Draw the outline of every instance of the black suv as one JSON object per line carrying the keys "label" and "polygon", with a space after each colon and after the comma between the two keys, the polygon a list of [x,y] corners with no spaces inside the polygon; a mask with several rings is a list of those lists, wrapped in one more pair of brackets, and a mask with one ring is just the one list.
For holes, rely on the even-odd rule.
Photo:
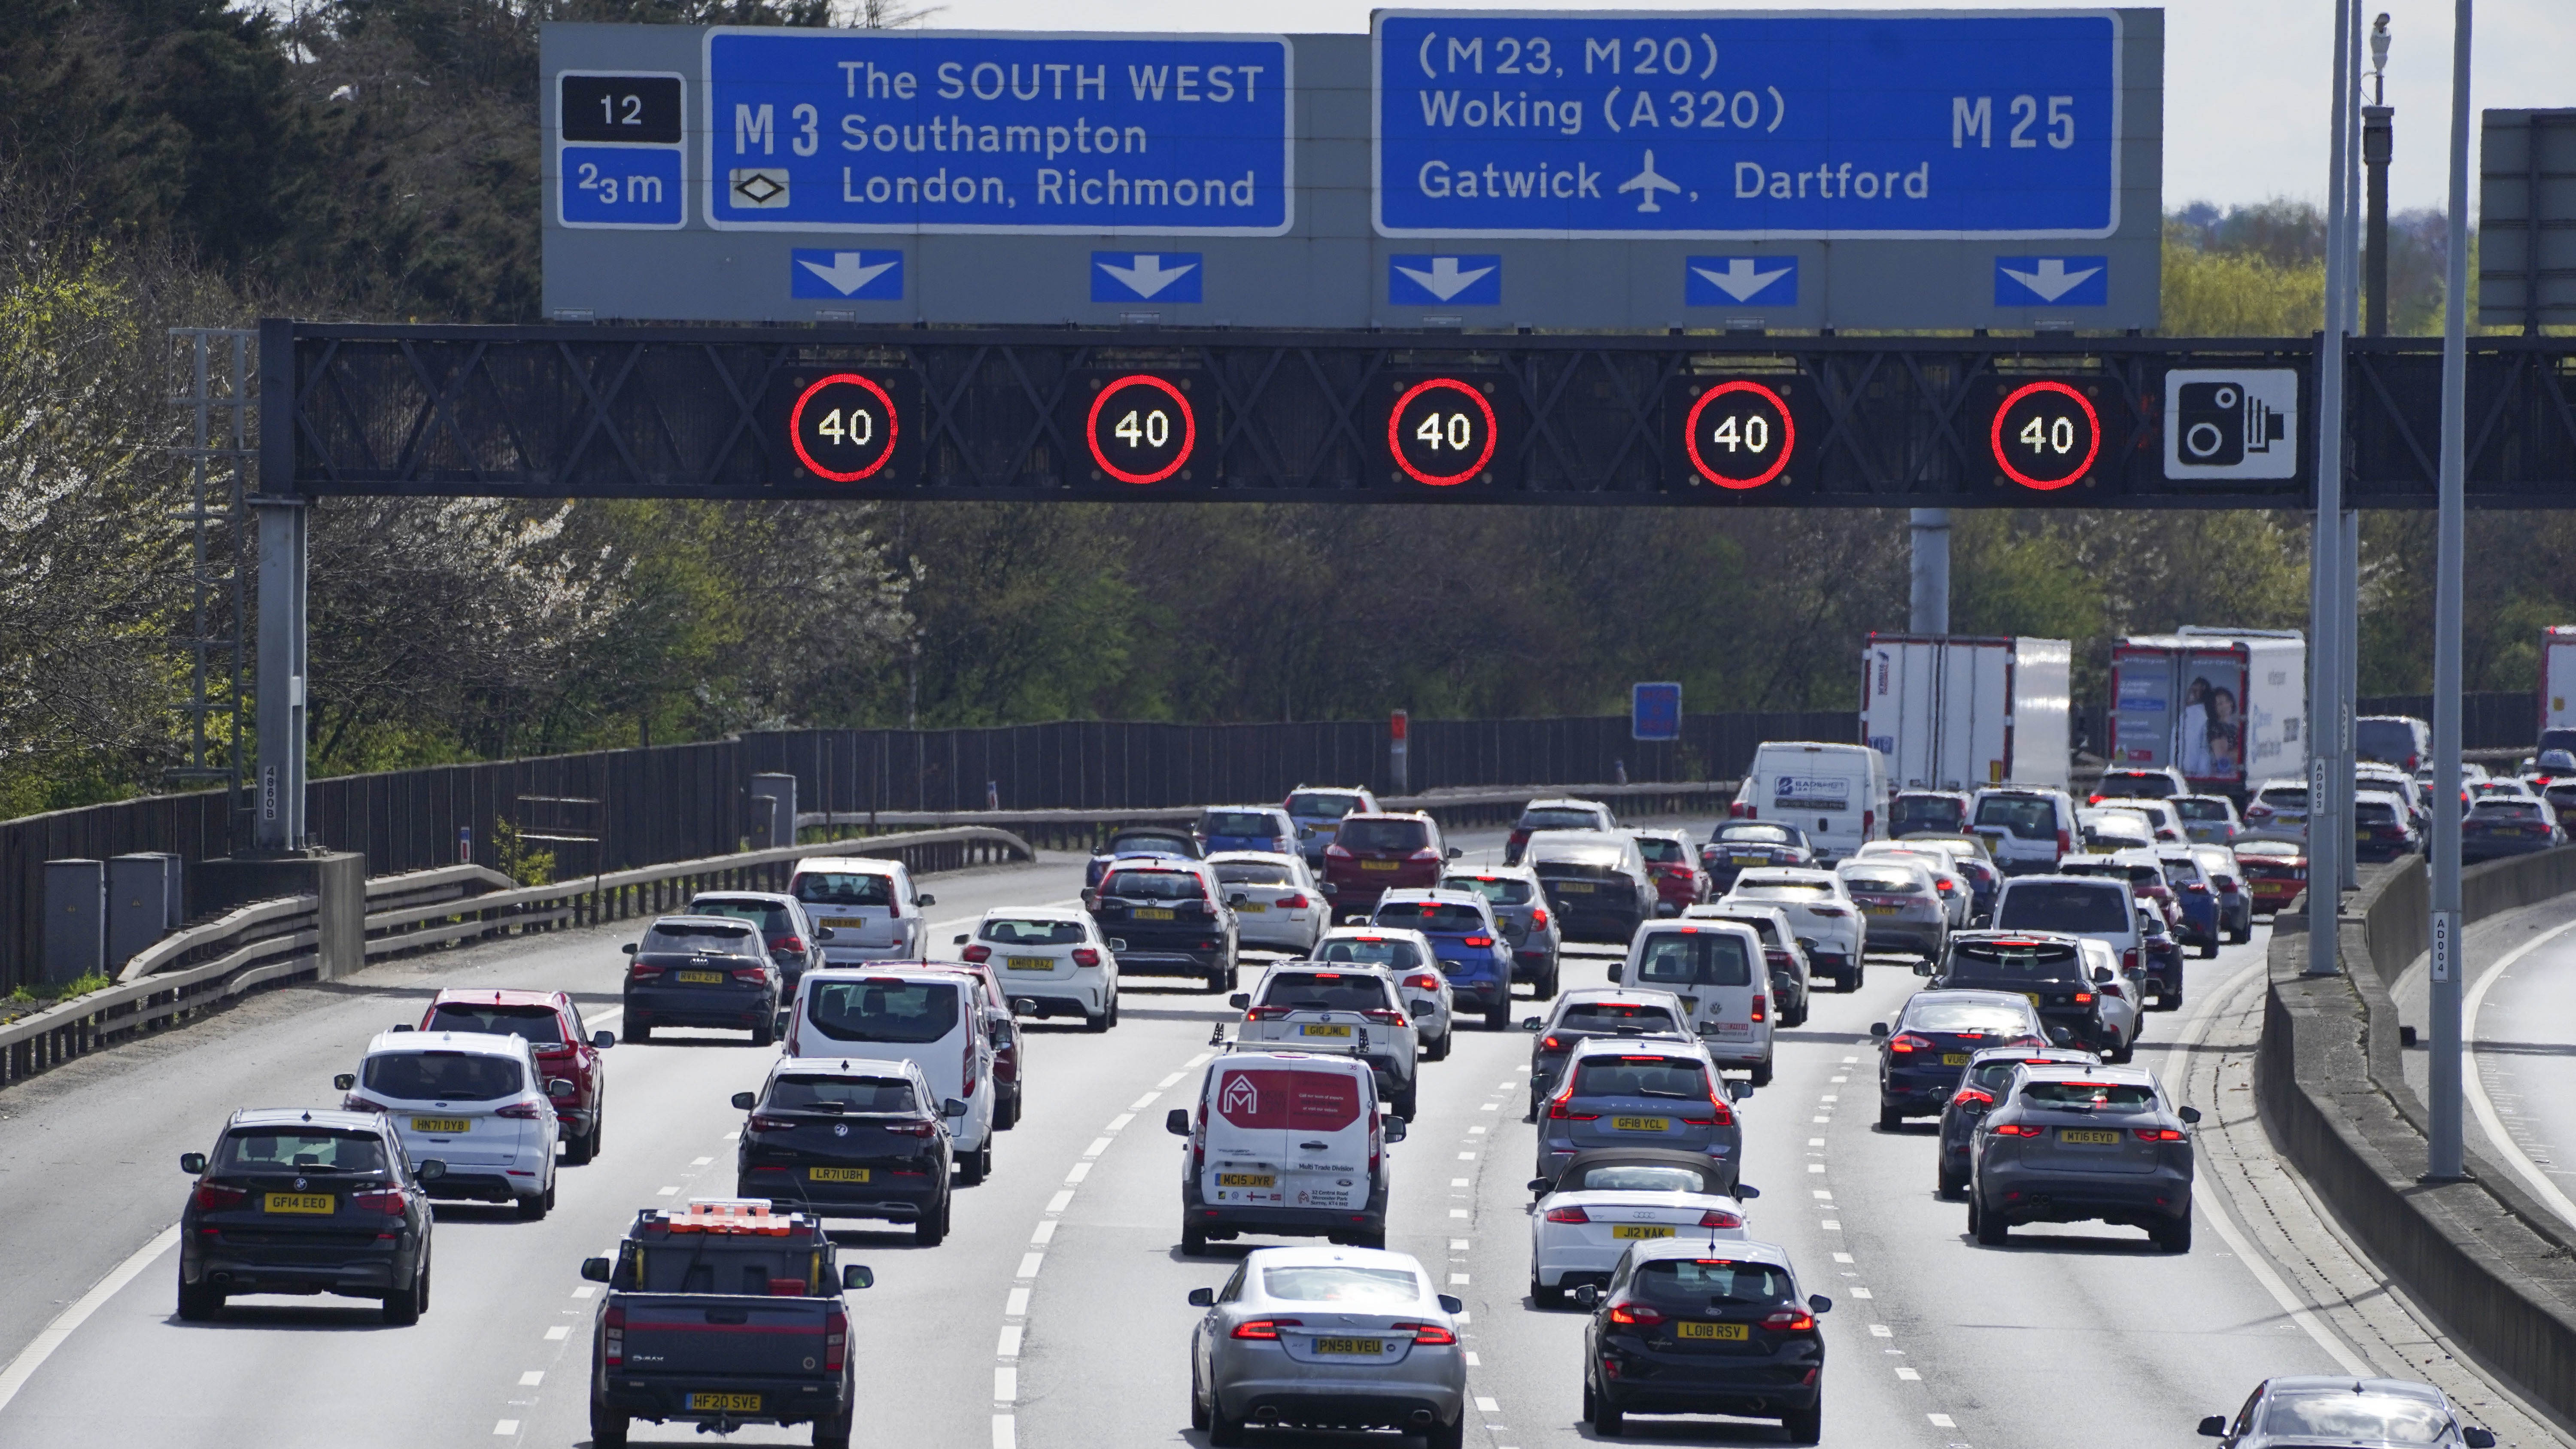
{"label": "black suv", "polygon": [[413,1324],[429,1304],[433,1217],[424,1184],[444,1174],[444,1164],[433,1158],[411,1166],[387,1118],[379,1113],[269,1108],[234,1112],[212,1154],[186,1153],[180,1168],[198,1178],[181,1219],[177,1311],[184,1322],[213,1319],[230,1294],[328,1294],[381,1300],[388,1324]]}
{"label": "black suv", "polygon": [[1991,930],[1955,933],[1939,963],[1918,964],[1916,973],[1933,977],[1933,988],[2003,991],[2026,996],[2037,1009],[2053,1040],[2062,1029],[2068,1045],[2093,1054],[2115,1049],[2118,1035],[2103,1022],[2098,1009],[2098,983],[2087,976],[2080,939],[2071,936]]}

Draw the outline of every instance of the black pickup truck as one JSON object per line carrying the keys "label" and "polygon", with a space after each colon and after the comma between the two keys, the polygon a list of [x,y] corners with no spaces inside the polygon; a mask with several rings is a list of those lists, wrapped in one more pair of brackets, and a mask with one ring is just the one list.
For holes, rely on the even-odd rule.
{"label": "black pickup truck", "polygon": [[855,1265],[834,1272],[834,1248],[817,1220],[803,1213],[775,1212],[766,1200],[694,1201],[683,1210],[643,1209],[613,1256],[586,1259],[582,1276],[609,1285],[595,1322],[591,1372],[591,1438],[597,1449],[624,1449],[631,1418],[694,1424],[725,1433],[745,1424],[812,1425],[815,1449],[848,1449],[855,1386],[842,1290],[871,1287],[871,1270]]}

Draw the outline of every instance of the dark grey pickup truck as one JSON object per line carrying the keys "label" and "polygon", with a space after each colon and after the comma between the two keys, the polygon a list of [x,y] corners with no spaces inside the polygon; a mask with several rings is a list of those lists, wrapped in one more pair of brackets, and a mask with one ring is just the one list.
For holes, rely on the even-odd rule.
{"label": "dark grey pickup truck", "polygon": [[748,1424],[812,1425],[815,1449],[848,1449],[855,1393],[842,1291],[872,1286],[867,1267],[834,1268],[834,1249],[818,1221],[803,1213],[777,1212],[763,1200],[701,1200],[677,1211],[643,1209],[613,1256],[585,1260],[583,1277],[610,1285],[595,1322],[591,1375],[592,1443],[599,1449],[624,1449],[631,1419],[692,1423],[720,1433]]}

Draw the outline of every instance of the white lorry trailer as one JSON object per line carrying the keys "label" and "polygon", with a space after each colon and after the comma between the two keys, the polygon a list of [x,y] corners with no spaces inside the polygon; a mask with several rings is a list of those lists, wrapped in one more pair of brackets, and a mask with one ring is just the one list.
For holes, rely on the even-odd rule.
{"label": "white lorry trailer", "polygon": [[2241,800],[2264,780],[2280,777],[2305,778],[2309,736],[2305,719],[2305,641],[2298,631],[2235,630],[2186,627],[2173,634],[2121,638],[2111,654],[2112,705],[2106,755],[2110,768],[2167,767],[2177,769],[2196,792],[2228,794]]}
{"label": "white lorry trailer", "polygon": [[2065,790],[2070,765],[2071,645],[2065,640],[1872,633],[1865,648],[1860,736],[1887,758],[1886,775],[1893,788],[1967,791],[2007,781]]}

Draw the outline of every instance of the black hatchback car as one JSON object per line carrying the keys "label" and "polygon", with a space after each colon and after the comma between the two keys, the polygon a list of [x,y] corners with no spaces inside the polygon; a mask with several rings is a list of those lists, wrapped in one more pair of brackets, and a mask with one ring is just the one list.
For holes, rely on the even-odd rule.
{"label": "black hatchback car", "polygon": [[935,1099],[925,1077],[913,1062],[787,1058],[775,1067],[760,1092],[734,1093],[731,1105],[749,1113],[738,1147],[738,1195],[792,1206],[816,1218],[868,1218],[910,1223],[920,1246],[935,1246],[943,1240],[950,1221],[952,1152],[948,1124],[966,1115],[967,1103]]}
{"label": "black hatchback car", "polygon": [[1718,1414],[1779,1419],[1791,1445],[1813,1445],[1820,1440],[1825,1348],[1816,1319],[1832,1307],[1830,1298],[1803,1297],[1785,1251],[1768,1244],[1740,1241],[1717,1242],[1688,1236],[1636,1242],[1619,1262],[1606,1289],[1586,1284],[1575,1289],[1576,1302],[1593,1313],[1587,1327],[1583,1410],[1597,1437],[1621,1435],[1628,1412]]}
{"label": "black hatchback car", "polygon": [[656,919],[641,942],[622,948],[632,958],[624,981],[622,1040],[628,1043],[648,1042],[657,1026],[748,1030],[755,1047],[774,1043],[782,991],[780,975],[755,924],[739,918],[718,916],[674,916]]}
{"label": "black hatchback car", "polygon": [[1970,1063],[1961,1071],[1956,1088],[1941,1113],[1936,1193],[1945,1199],[1964,1196],[1969,1176],[1976,1128],[2007,1087],[2014,1071],[2021,1066],[2061,1064],[2089,1068],[2101,1065],[2093,1053],[2070,1049],[2021,1047],[1982,1050],[1971,1054]]}
{"label": "black hatchback car", "polygon": [[2101,1020],[2097,983],[2087,977],[2081,941],[2070,936],[2012,931],[1979,931],[1954,934],[1939,962],[1918,964],[1917,973],[1933,976],[1932,988],[1988,990],[2020,994],[2032,1001],[2053,1041],[2061,1029],[2067,1036],[2066,1044],[2095,1054],[2116,1047],[2116,1032]]}
{"label": "black hatchback car", "polygon": [[270,1109],[234,1112],[212,1154],[184,1153],[180,1168],[198,1178],[181,1218],[177,1310],[182,1321],[204,1322],[220,1312],[228,1296],[246,1294],[336,1295],[380,1300],[388,1324],[411,1325],[429,1305],[433,1216],[424,1184],[444,1174],[444,1164],[434,1159],[409,1164],[391,1125],[382,1114],[330,1110]]}
{"label": "black hatchback car", "polygon": [[1959,1072],[1977,1050],[1992,1047],[2044,1047],[2052,1044],[2036,1008],[2021,994],[1982,990],[1924,990],[1908,998],[1896,1023],[1872,1023],[1870,1031],[1880,1044],[1879,1127],[1894,1131],[1906,1117],[1938,1116],[1955,1088]]}
{"label": "black hatchback car", "polygon": [[1790,867],[1812,867],[1815,862],[1814,850],[1800,829],[1779,823],[1745,820],[1732,820],[1720,823],[1699,853],[1703,870],[1710,878],[1713,897],[1729,891],[1742,871],[1749,868]]}

